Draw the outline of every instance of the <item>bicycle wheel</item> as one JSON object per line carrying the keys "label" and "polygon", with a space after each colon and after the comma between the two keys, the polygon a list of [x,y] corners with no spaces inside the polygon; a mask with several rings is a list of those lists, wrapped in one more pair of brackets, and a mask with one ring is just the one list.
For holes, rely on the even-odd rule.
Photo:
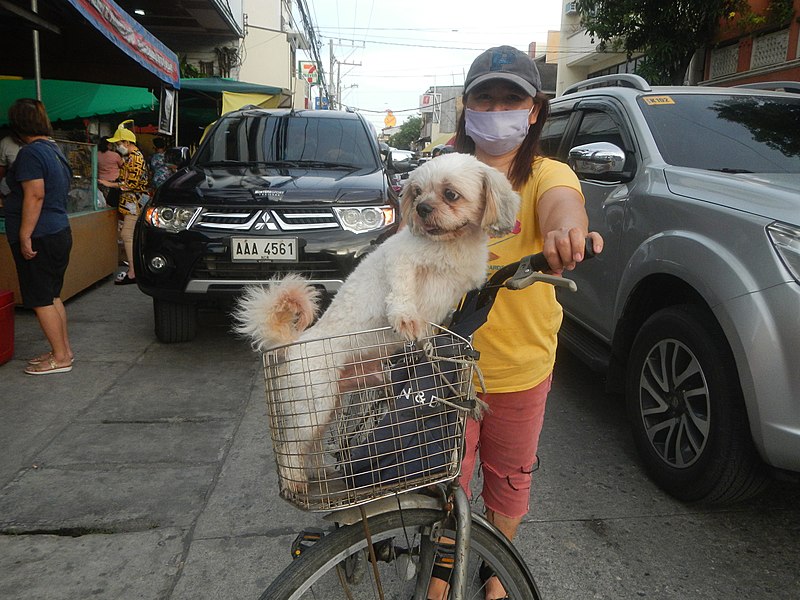
{"label": "bicycle wheel", "polygon": [[[338,599],[368,600],[380,597],[379,586],[385,600],[407,600],[413,597],[417,579],[424,578],[424,590],[431,573],[423,573],[420,564],[420,549],[430,537],[430,526],[442,517],[442,511],[430,509],[410,509],[382,514],[368,519],[373,548],[378,558],[374,569],[371,563],[362,523],[345,526],[327,535],[290,564],[261,596],[261,600]],[[483,600],[484,594],[478,573],[481,562],[485,562],[499,577],[510,597],[520,600],[540,600],[538,589],[524,562],[511,544],[483,518],[473,515],[468,557],[465,599]],[[437,534],[452,537],[456,534],[444,527]]]}

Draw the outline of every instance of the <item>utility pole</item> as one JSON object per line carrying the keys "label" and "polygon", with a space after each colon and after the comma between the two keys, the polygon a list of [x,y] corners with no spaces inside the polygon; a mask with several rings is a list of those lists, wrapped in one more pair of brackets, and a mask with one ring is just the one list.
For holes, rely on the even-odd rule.
{"label": "utility pole", "polygon": [[[360,62],[357,63],[337,60],[334,54],[334,40],[330,38],[330,70],[332,80],[335,74],[335,79],[331,85],[333,92],[330,100],[331,108],[341,109],[341,73],[340,69],[342,65],[349,66],[361,66]],[[335,43],[339,46],[346,46],[353,49],[350,54],[357,49],[364,49],[365,43],[361,41],[342,39],[337,39]],[[334,65],[336,68],[334,72]]]}

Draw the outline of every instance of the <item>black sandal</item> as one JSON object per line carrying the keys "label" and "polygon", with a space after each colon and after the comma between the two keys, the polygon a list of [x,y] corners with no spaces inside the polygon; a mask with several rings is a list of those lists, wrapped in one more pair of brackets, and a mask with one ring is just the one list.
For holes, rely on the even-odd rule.
{"label": "black sandal", "polygon": [[447,542],[441,541],[436,544],[434,555],[434,563],[431,572],[431,579],[439,579],[449,585],[452,576],[454,563],[455,551],[455,542]]}
{"label": "black sandal", "polygon": [[[482,562],[479,571],[479,577],[482,584],[485,587],[489,579],[496,576],[495,571],[488,565],[484,562]],[[491,600],[505,600],[511,598],[506,592],[506,595],[500,598]]]}

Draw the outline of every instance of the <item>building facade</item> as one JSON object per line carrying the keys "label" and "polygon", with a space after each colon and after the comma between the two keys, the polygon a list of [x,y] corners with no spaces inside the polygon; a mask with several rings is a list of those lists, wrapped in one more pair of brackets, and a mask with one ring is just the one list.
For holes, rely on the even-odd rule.
{"label": "building facade", "polygon": [[796,18],[800,13],[800,0],[750,0],[749,8],[725,23],[718,33],[715,45],[705,52],[703,84],[726,86],[769,81],[800,81],[800,24]]}
{"label": "building facade", "polygon": [[299,76],[299,53],[308,49],[308,42],[303,32],[303,28],[294,17],[291,0],[244,0],[245,20],[245,34],[241,47],[242,59],[238,77],[243,81],[279,87],[291,91],[295,108],[303,108],[309,94],[308,83]]}
{"label": "building facade", "polygon": [[[800,81],[800,24],[797,20],[800,10],[800,0],[749,0],[749,7],[721,23],[720,29],[713,44],[697,52],[687,72],[685,83],[728,86],[763,81]],[[642,57],[641,53],[628,58],[625,52],[613,52],[602,42],[589,36],[580,23],[580,16],[575,1],[563,1],[560,41],[557,52],[558,73],[556,87],[556,96],[571,85],[591,77],[619,73],[634,73]]]}
{"label": "building facade", "polygon": [[193,2],[170,2],[131,0],[116,0],[121,7],[179,56],[183,76],[200,77],[211,77],[216,76],[237,79],[241,62],[241,41],[244,34],[243,0],[200,0]]}

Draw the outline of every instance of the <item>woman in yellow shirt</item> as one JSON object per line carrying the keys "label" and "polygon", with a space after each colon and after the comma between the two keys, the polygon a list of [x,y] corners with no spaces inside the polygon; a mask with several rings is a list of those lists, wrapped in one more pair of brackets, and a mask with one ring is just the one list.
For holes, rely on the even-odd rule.
{"label": "woman in yellow shirt", "polygon": [[[539,137],[549,111],[548,99],[541,91],[540,77],[534,61],[526,54],[508,45],[485,50],[472,64],[466,79],[463,99],[465,108],[458,120],[455,145],[457,151],[474,154],[479,160],[504,172],[523,199],[514,233],[490,242],[490,273],[529,254],[543,251],[553,274],[573,269],[584,257],[585,237],[592,236],[594,252],[602,251],[602,240],[598,233],[588,233],[588,220],[579,181],[567,165],[539,155]],[[487,391],[483,396],[490,408],[482,420],[467,423],[467,443],[460,482],[467,490],[479,449],[484,479],[482,494],[488,519],[511,540],[529,507],[531,478],[552,375],[562,311],[551,285],[537,284],[520,291],[500,291],[486,323],[475,333],[474,344],[481,354],[480,363]],[[505,590],[492,572],[484,572],[486,599],[505,598]],[[446,582],[433,578],[428,598],[440,598],[446,591]]]}

